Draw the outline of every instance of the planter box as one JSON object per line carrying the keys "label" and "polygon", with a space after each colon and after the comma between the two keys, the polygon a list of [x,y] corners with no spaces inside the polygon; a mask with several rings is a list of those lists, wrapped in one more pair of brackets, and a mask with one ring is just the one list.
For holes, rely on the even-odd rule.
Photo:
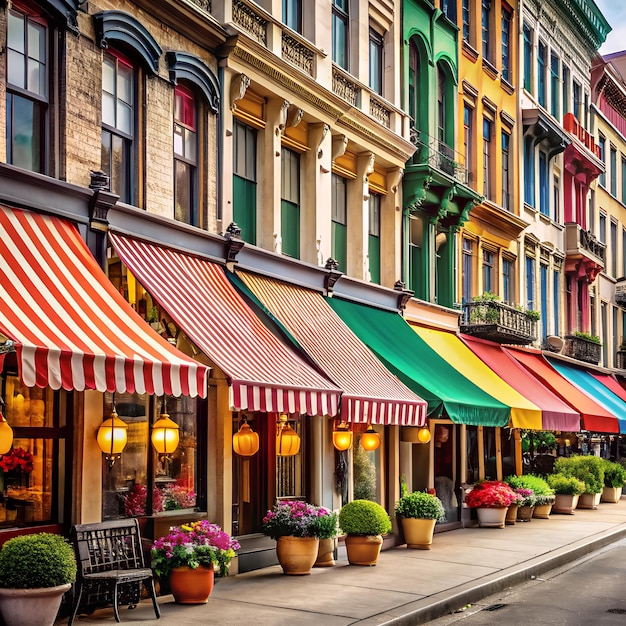
{"label": "planter box", "polygon": [[609,503],[616,503],[620,500],[622,493],[623,487],[609,487],[605,486],[601,495],[601,501]]}
{"label": "planter box", "polygon": [[585,493],[580,495],[578,503],[577,508],[582,509],[597,509],[599,503],[601,498],[601,493],[593,494]]}
{"label": "planter box", "polygon": [[552,508],[552,513],[568,514],[573,515],[574,513],[574,509],[578,506],[579,497],[578,495],[556,494],[555,498],[555,502]]}

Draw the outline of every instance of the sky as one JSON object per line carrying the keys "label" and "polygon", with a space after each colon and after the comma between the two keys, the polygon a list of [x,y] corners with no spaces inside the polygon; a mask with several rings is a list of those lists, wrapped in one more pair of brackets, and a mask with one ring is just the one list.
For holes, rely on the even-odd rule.
{"label": "sky", "polygon": [[623,0],[595,0],[595,2],[612,28],[611,32],[608,35],[605,43],[600,49],[600,54],[606,54],[626,50],[626,2]]}

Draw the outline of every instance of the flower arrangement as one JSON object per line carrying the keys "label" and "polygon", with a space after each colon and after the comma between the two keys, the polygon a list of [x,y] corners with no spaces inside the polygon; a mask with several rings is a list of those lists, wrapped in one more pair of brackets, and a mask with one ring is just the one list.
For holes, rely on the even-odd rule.
{"label": "flower arrangement", "polygon": [[176,527],[172,527],[168,535],[155,540],[151,547],[152,567],[158,576],[167,576],[172,568],[186,566],[195,569],[201,566],[208,567],[217,566],[216,575],[221,576],[226,576],[231,562],[240,546],[238,542],[233,539],[216,524],[212,524],[207,520],[202,520]]}
{"label": "flower arrangement", "polygon": [[507,507],[514,503],[519,502],[519,495],[514,492],[510,486],[500,481],[491,481],[485,480],[475,484],[473,488],[465,497],[465,502],[468,507],[473,508],[502,508]]}
{"label": "flower arrangement", "polygon": [[585,483],[573,476],[567,476],[563,474],[558,473],[552,474],[547,477],[547,481],[556,494],[563,495],[581,495],[585,490]]}
{"label": "flower arrangement", "polygon": [[324,507],[320,507],[304,502],[296,500],[280,500],[272,509],[268,510],[263,520],[263,532],[275,540],[283,536],[328,538],[337,535],[337,515]]}
{"label": "flower arrangement", "polygon": [[513,490],[520,496],[518,503],[519,507],[533,507],[536,503],[536,497],[533,490],[531,489],[521,487]]}
{"label": "flower arrangement", "polygon": [[26,473],[32,472],[34,468],[33,457],[32,453],[20,447],[13,448],[7,453],[0,457],[0,471],[8,472],[17,470]]}
{"label": "flower arrangement", "polygon": [[[194,491],[182,485],[175,484],[162,488],[157,488],[153,490],[152,501],[152,507],[153,513],[158,513],[164,511],[178,510],[186,508],[191,508],[195,506],[196,497]],[[144,485],[139,484],[135,484],[129,491],[124,498],[124,507],[125,515],[129,517],[146,515],[147,489]]]}

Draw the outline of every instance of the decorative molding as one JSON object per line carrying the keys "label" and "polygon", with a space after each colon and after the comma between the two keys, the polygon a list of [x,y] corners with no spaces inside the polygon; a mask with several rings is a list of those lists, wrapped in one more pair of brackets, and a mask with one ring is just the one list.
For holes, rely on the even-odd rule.
{"label": "decorative molding", "polygon": [[237,108],[236,103],[239,100],[243,99],[250,84],[250,78],[242,73],[236,76],[231,80],[230,95],[230,104],[231,110],[235,110]]}
{"label": "decorative molding", "polygon": [[287,117],[290,105],[289,100],[284,100],[281,105],[279,113],[278,129],[283,132],[286,126],[287,122]]}
{"label": "decorative molding", "polygon": [[388,175],[391,180],[391,190],[394,194],[397,193],[403,178],[404,174],[404,168],[397,168],[396,170],[389,173]]}
{"label": "decorative molding", "polygon": [[326,124],[324,124],[322,130],[320,139],[317,146],[318,152],[317,150],[317,155],[318,159],[322,159],[323,155],[322,145],[330,129],[330,125]]}
{"label": "decorative molding", "polygon": [[187,80],[200,89],[207,101],[210,109],[212,113],[217,114],[220,108],[220,89],[217,79],[211,70],[201,58],[186,52],[176,51],[167,51],[166,56],[170,79],[176,85],[181,78]]}
{"label": "decorative molding", "polygon": [[346,151],[348,144],[348,140],[347,136],[343,135],[334,135],[332,138],[332,160],[334,161],[339,157],[344,155]]}
{"label": "decorative molding", "polygon": [[287,114],[286,123],[286,127],[296,127],[301,121],[304,115],[304,111],[299,108],[294,106],[290,106]]}

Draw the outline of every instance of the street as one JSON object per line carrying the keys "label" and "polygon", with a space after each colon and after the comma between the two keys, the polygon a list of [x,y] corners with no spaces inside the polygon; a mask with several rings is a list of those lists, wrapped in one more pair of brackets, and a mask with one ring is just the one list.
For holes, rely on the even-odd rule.
{"label": "street", "polygon": [[588,556],[501,593],[490,596],[478,603],[469,605],[459,612],[428,622],[434,626],[448,626],[454,624],[465,626],[481,626],[523,623],[575,626],[586,624],[626,624],[626,593],[624,587],[624,573],[626,566],[626,540],[622,540]]}

